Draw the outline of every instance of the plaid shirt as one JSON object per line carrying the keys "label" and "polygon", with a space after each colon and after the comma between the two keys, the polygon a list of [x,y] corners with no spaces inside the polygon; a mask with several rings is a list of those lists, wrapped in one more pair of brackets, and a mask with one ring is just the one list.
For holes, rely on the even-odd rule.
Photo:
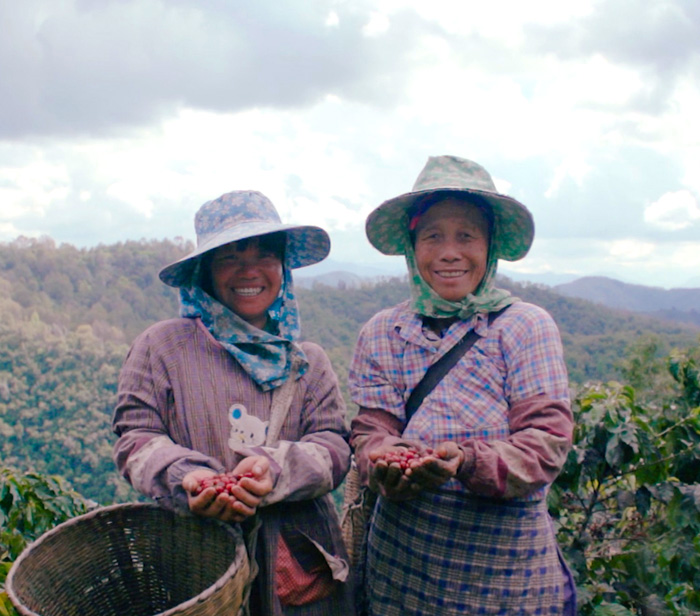
{"label": "plaid shirt", "polygon": [[[410,394],[431,364],[443,355],[473,327],[481,337],[434,389],[404,428],[402,437],[433,447],[446,440],[468,445],[474,457],[470,462],[475,475],[489,465],[501,472],[504,467],[511,480],[523,483],[523,475],[527,473],[508,442],[513,433],[511,426],[518,421],[511,412],[514,404],[535,399],[553,402],[552,407],[566,410],[551,412],[553,429],[558,434],[556,444],[544,430],[534,430],[525,444],[518,442],[518,449],[531,448],[528,453],[534,460],[549,448],[557,449],[556,457],[561,458],[561,449],[568,451],[571,428],[568,381],[558,329],[550,315],[539,307],[523,302],[516,302],[489,327],[487,315],[479,314],[470,319],[456,322],[440,338],[425,328],[421,317],[411,311],[408,301],[376,314],[362,329],[350,368],[349,377],[352,400],[361,407],[384,410],[405,423],[404,406]],[[530,489],[509,489],[519,497],[534,500],[544,498],[544,487],[537,485]],[[445,489],[464,490],[464,482],[455,479],[445,485]],[[491,491],[488,495],[504,496]]]}

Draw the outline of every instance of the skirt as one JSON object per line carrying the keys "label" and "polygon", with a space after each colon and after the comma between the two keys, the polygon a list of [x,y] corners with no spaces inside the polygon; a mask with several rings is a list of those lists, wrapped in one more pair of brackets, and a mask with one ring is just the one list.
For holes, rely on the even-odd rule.
{"label": "skirt", "polygon": [[419,498],[396,503],[380,497],[375,508],[367,540],[363,602],[368,616],[497,615],[509,616],[564,615],[574,612],[571,603],[571,578],[557,545],[545,501],[518,502],[483,499],[462,493],[442,491],[423,493]]}

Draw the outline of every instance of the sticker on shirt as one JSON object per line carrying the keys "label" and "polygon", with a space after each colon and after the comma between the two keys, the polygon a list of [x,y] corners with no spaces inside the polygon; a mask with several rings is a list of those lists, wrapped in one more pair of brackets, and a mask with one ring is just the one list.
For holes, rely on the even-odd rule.
{"label": "sticker on shirt", "polygon": [[231,428],[228,444],[230,448],[234,451],[242,447],[256,446],[264,444],[269,422],[265,422],[254,416],[248,414],[246,407],[242,404],[236,403],[229,408],[228,416]]}

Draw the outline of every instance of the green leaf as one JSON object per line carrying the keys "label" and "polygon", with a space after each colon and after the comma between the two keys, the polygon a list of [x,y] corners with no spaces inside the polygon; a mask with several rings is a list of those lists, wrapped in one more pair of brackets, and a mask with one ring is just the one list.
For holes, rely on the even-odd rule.
{"label": "green leaf", "polygon": [[596,607],[593,613],[596,616],[636,616],[636,612],[632,611],[621,605],[604,602],[600,605]]}

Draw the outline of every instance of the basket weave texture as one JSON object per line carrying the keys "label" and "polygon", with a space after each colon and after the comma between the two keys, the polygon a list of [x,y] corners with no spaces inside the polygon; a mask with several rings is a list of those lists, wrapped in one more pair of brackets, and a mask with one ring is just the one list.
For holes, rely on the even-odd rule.
{"label": "basket weave texture", "polygon": [[352,466],[346,477],[345,484],[344,500],[341,521],[341,531],[350,560],[351,566],[356,567],[362,557],[368,529],[369,520],[376,501],[377,495],[362,485],[357,467],[353,458]]}
{"label": "basket weave texture", "polygon": [[18,612],[25,616],[203,616],[238,613],[249,576],[249,563],[242,535],[236,527],[191,515],[179,515],[152,504],[130,503],[101,508],[67,521],[44,534],[26,548],[14,563],[7,577],[5,590]]}

